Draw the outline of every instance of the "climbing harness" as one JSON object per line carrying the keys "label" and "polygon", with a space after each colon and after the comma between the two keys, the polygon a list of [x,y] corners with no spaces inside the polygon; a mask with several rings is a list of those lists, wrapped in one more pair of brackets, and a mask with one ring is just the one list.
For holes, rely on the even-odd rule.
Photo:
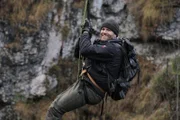
{"label": "climbing harness", "polygon": [[105,93],[105,91],[98,85],[97,85],[95,81],[87,71],[85,68],[84,71],[83,69],[80,75],[81,76],[84,74],[86,74],[89,79],[93,84],[94,85],[102,92]]}
{"label": "climbing harness", "polygon": [[104,103],[107,99],[107,92],[106,92],[98,85],[97,85],[95,81],[87,71],[85,68],[84,71],[83,69],[80,75],[81,76],[85,75],[83,74],[87,75],[87,76],[89,79],[93,84],[96,88],[98,88],[101,92],[105,94],[105,96],[103,100],[102,101],[101,110],[100,115],[104,114],[103,113],[104,105]]}

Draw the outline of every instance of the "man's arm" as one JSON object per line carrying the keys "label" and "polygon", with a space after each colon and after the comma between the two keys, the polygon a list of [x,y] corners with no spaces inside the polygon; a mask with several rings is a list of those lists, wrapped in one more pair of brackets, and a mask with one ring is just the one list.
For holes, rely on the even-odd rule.
{"label": "man's arm", "polygon": [[92,44],[91,43],[90,37],[89,34],[85,33],[80,37],[79,45],[80,49],[80,51],[81,55],[88,58],[97,60],[106,61],[111,60],[111,59],[114,55],[114,54],[113,50],[115,46],[112,45],[114,44],[107,43],[106,45]]}

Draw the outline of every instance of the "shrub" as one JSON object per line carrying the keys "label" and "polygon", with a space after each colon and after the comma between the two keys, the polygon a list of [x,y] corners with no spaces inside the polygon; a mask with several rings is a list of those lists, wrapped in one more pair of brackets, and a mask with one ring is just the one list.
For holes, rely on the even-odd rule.
{"label": "shrub", "polygon": [[134,1],[130,2],[129,8],[130,10],[134,15],[138,22],[137,24],[140,26],[141,31],[141,35],[147,40],[147,39],[153,32],[156,27],[160,24],[164,24],[171,20],[174,14],[176,5],[180,1],[176,0],[170,0],[172,1],[166,0],[132,0]]}
{"label": "shrub", "polygon": [[[172,63],[171,67],[167,67],[162,73],[157,76],[153,82],[153,89],[152,87],[153,92],[154,92],[160,97],[161,101],[168,101],[169,105],[170,103],[170,108],[172,115],[171,113],[171,118],[172,118],[176,117],[174,115],[176,114],[174,114],[176,110],[176,105],[177,107],[176,103],[178,102],[179,104],[180,100],[178,101],[177,102],[178,98],[177,100],[178,95],[176,95],[180,93],[180,92],[176,90],[180,89],[178,88],[180,85],[180,78],[179,73],[180,73],[180,69],[176,69],[179,68],[176,66],[180,66],[180,63],[178,63],[180,58],[178,57],[176,57],[173,61],[172,59]],[[177,77],[178,75],[179,77]]]}

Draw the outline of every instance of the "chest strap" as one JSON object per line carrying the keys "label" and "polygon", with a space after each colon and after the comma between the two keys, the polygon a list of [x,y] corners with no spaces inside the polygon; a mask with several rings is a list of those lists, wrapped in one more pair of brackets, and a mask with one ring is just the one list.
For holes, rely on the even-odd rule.
{"label": "chest strap", "polygon": [[84,74],[86,74],[91,82],[102,92],[105,93],[105,91],[98,85],[97,85],[95,81],[87,71],[85,68],[84,71],[83,69],[80,75],[81,76]]}

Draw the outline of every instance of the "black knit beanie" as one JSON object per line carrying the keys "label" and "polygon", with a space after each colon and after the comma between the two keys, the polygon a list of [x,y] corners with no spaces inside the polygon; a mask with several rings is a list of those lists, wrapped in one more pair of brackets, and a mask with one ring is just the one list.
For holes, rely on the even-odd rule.
{"label": "black knit beanie", "polygon": [[119,27],[118,23],[114,20],[113,19],[110,19],[106,20],[106,21],[102,23],[101,30],[104,26],[105,27],[111,30],[115,33],[116,36],[118,36],[119,31]]}

